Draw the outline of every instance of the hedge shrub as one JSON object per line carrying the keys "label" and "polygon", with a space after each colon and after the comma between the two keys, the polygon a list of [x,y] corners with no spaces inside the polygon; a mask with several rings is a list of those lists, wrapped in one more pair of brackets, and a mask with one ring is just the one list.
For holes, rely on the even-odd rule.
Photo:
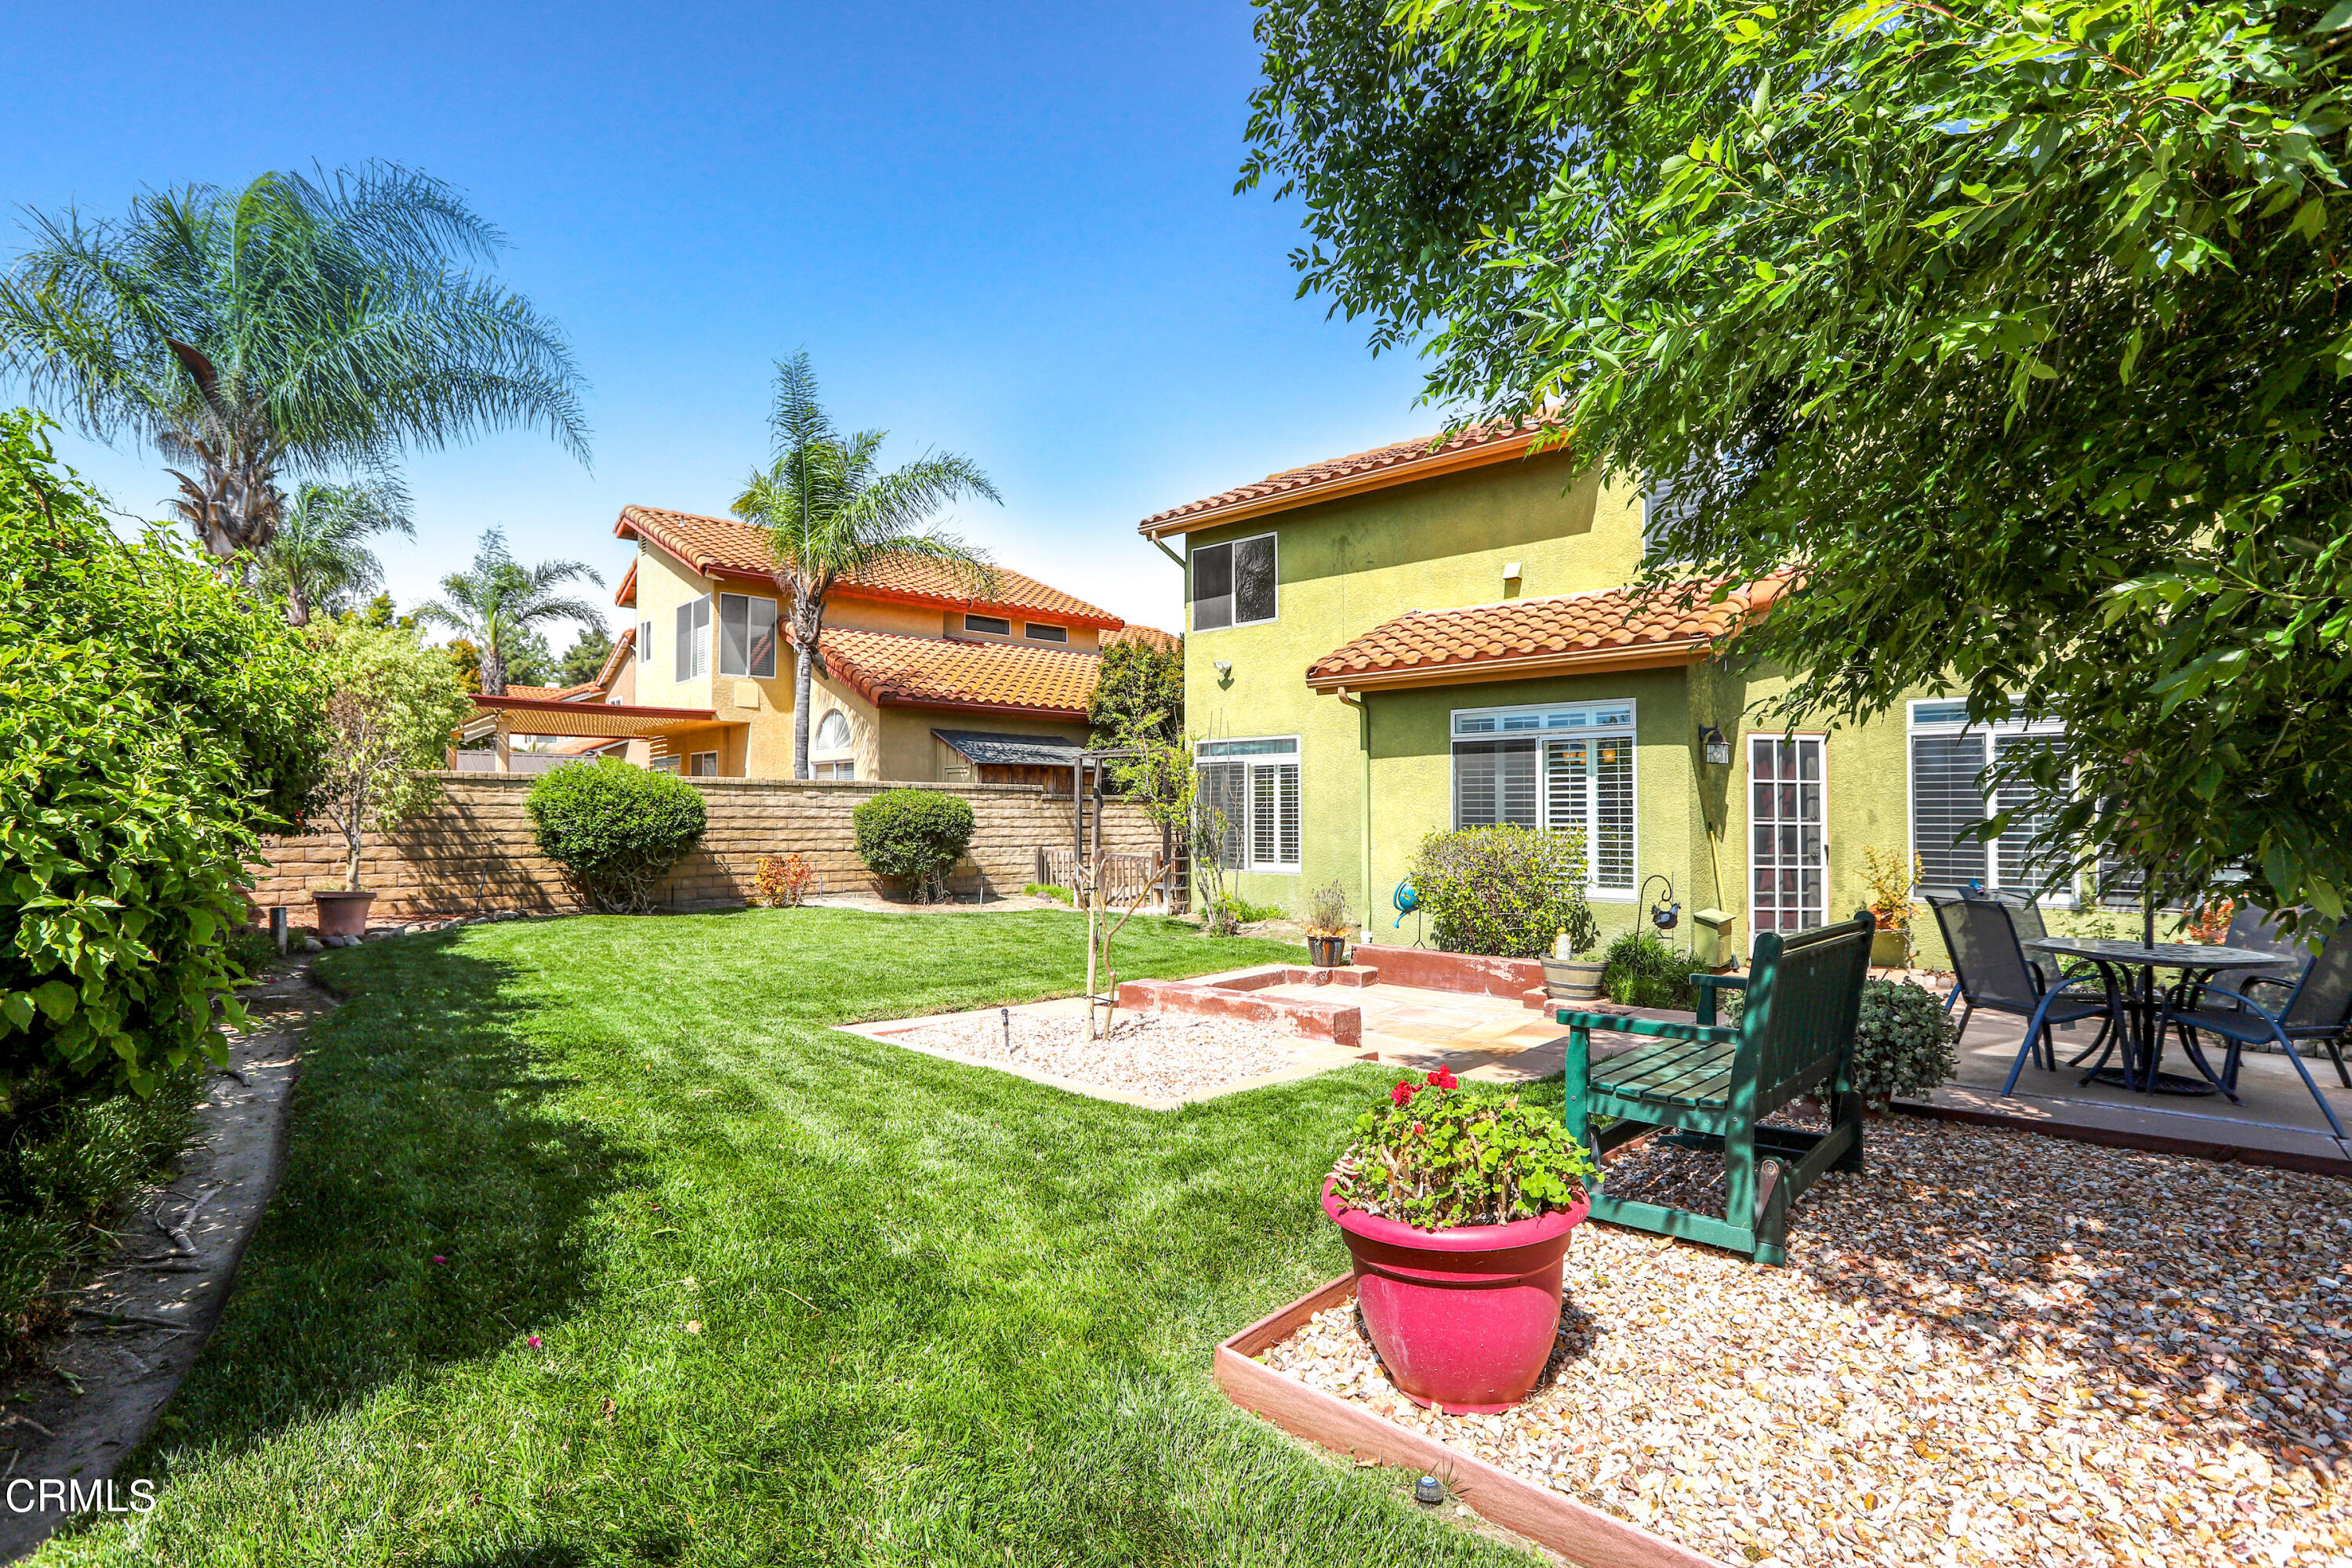
{"label": "hedge shrub", "polygon": [[1586,849],[1582,830],[1545,830],[1502,825],[1431,834],[1422,841],[1409,875],[1439,946],[1448,952],[1528,958],[1548,955],[1558,933],[1565,929],[1574,952],[1586,952],[1598,939],[1597,926],[1584,894]]}
{"label": "hedge shrub", "polygon": [[539,847],[559,865],[580,901],[593,910],[607,913],[641,913],[652,909],[652,892],[664,876],[699,843],[706,827],[706,807],[699,793],[676,775],[649,771],[611,757],[594,763],[562,765],[541,776],[525,797]]}
{"label": "hedge shrub", "polygon": [[853,815],[857,848],[866,867],[878,876],[908,880],[918,898],[927,901],[944,895],[944,874],[967,853],[975,828],[971,804],[957,795],[933,790],[900,789],[880,793],[861,803]]}
{"label": "hedge shrub", "polygon": [[1618,1005],[1664,1009],[1689,1010],[1695,1005],[1695,992],[1689,978],[1696,963],[1686,951],[1676,949],[1648,926],[1626,930],[1612,941],[1605,954],[1602,986],[1606,994]]}
{"label": "hedge shrub", "polygon": [[274,609],[247,600],[184,540],[158,526],[135,543],[116,537],[93,493],[55,462],[37,416],[0,413],[0,1118],[20,1117],[58,1098],[127,1087],[146,1095],[166,1072],[217,1047],[215,1012],[239,977],[225,938],[248,918],[247,862],[260,858],[260,834],[290,828],[319,773],[326,690],[307,647]]}

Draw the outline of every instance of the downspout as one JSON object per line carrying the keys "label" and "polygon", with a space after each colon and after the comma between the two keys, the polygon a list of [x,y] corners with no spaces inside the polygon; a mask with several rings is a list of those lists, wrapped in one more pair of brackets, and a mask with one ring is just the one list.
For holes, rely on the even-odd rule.
{"label": "downspout", "polygon": [[1187,565],[1186,560],[1169,548],[1157,535],[1149,535],[1151,543],[1181,569],[1185,569]]}
{"label": "downspout", "polygon": [[1351,697],[1343,686],[1336,693],[1341,702],[1356,709],[1360,716],[1360,746],[1362,755],[1361,786],[1360,877],[1364,891],[1366,916],[1363,928],[1368,933],[1373,925],[1372,891],[1370,867],[1371,836],[1371,788],[1369,707],[1360,694]]}

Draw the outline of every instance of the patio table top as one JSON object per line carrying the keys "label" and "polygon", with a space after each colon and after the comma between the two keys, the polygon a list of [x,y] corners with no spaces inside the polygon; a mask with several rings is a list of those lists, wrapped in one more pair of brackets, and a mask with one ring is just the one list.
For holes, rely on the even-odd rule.
{"label": "patio table top", "polygon": [[2211,944],[2167,942],[2148,943],[2113,939],[2051,936],[2026,940],[2020,944],[2029,951],[2113,963],[2171,968],[2208,970],[2276,966],[2287,962],[2280,953]]}

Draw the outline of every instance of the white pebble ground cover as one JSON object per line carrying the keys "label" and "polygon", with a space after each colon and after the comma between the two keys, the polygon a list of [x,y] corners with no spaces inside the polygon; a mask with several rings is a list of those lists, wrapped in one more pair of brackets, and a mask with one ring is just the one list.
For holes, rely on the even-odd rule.
{"label": "white pebble ground cover", "polygon": [[1083,1017],[1014,1011],[1011,1012],[1009,1047],[996,1013],[892,1033],[891,1038],[982,1061],[1001,1061],[1059,1078],[1153,1098],[1173,1100],[1195,1096],[1287,1067],[1307,1041],[1265,1026],[1169,1013],[1119,1013],[1106,1038],[1088,1040]]}
{"label": "white pebble ground cover", "polygon": [[1895,1117],[1871,1122],[1864,1174],[1826,1176],[1794,1210],[1787,1268],[1758,1268],[1726,1253],[1598,1224],[1580,1226],[1570,1251],[1564,1329],[1543,1384],[1516,1410],[1496,1416],[1446,1417],[1412,1404],[1388,1385],[1350,1304],[1324,1312],[1263,1356],[1265,1363],[1724,1562],[1789,1564],[2352,1564],[2352,1187],[2336,1180]]}

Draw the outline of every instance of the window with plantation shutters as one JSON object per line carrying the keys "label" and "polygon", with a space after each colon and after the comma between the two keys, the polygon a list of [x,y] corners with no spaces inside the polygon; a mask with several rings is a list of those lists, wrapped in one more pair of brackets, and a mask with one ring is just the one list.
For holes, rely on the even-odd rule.
{"label": "window with plantation shutters", "polygon": [[[2014,758],[2022,748],[2054,748],[2063,744],[2063,729],[2052,722],[2028,722],[2021,717],[1987,725],[1969,723],[1962,701],[1940,700],[1915,701],[1910,705],[1910,763],[1912,846],[1921,864],[1922,887],[1946,889],[1977,886],[2032,890],[2040,887],[2055,862],[2030,847],[2032,839],[2049,824],[2048,814],[2027,809],[2033,792],[2013,783],[1988,792],[1990,767]],[[2003,833],[1991,843],[1958,837],[2000,812],[2016,812]],[[2072,903],[2072,893],[2062,892],[2052,902]]]}
{"label": "window with plantation shutters", "polygon": [[1198,751],[1199,803],[1203,813],[1213,813],[1219,864],[1230,869],[1280,873],[1297,872],[1301,858],[1301,792],[1298,741],[1292,737],[1199,742]]}
{"label": "window with plantation shutters", "polygon": [[1633,703],[1617,702],[1525,709],[1459,710],[1453,715],[1454,826],[1463,828],[1502,825],[1582,831],[1586,847],[1588,892],[1603,897],[1630,897],[1634,890],[1636,838]]}

